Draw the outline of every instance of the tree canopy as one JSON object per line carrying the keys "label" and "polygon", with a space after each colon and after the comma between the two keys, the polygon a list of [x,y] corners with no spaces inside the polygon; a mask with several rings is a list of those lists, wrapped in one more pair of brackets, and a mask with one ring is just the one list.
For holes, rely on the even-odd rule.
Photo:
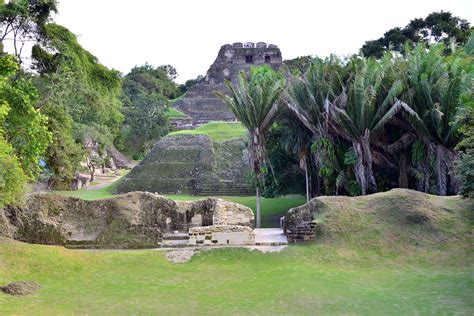
{"label": "tree canopy", "polygon": [[405,53],[405,44],[409,42],[414,44],[421,43],[428,45],[436,43],[443,42],[448,49],[452,39],[458,45],[464,44],[468,41],[472,28],[467,20],[454,16],[449,12],[440,11],[431,13],[424,19],[418,18],[411,20],[409,24],[403,28],[397,27],[390,29],[381,38],[374,40],[366,41],[360,50],[366,57],[372,57],[381,58],[384,52],[390,50],[397,51],[401,53]]}

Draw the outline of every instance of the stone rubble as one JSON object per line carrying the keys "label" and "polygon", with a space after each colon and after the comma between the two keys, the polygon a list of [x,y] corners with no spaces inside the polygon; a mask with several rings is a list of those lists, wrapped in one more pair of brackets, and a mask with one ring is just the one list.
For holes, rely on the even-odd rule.
{"label": "stone rubble", "polygon": [[192,250],[178,250],[174,251],[170,251],[166,253],[166,259],[170,262],[177,264],[181,264],[184,263],[189,262],[194,255],[196,253]]}

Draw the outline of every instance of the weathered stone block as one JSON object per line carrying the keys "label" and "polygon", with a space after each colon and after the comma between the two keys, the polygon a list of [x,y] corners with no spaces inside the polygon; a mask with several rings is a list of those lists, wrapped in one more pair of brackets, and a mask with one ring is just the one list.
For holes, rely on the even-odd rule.
{"label": "weathered stone block", "polygon": [[251,227],[234,225],[213,225],[211,226],[190,228],[189,233],[190,236],[189,241],[189,245],[253,245],[255,242],[255,233]]}

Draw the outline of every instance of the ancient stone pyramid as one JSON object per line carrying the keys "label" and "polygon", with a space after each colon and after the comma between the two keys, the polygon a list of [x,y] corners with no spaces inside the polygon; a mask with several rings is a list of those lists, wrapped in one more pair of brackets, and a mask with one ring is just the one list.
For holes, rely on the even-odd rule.
{"label": "ancient stone pyramid", "polygon": [[[250,171],[246,139],[235,139],[219,142],[213,141],[208,135],[173,135],[165,137],[158,142],[153,149],[124,179],[118,187],[117,192],[144,191],[163,193],[183,193],[199,195],[247,195],[253,192],[245,181],[246,175]],[[248,72],[251,66],[264,64],[268,64],[275,69],[279,68],[282,62],[281,51],[275,46],[260,42],[255,45],[254,43],[238,43],[223,45],[215,61],[208,70],[204,80],[191,88],[183,98],[173,106],[186,114],[188,118],[175,120],[176,129],[187,129],[194,128],[202,124],[214,121],[235,121],[235,119],[221,100],[213,94],[213,90],[227,92],[224,82],[225,78],[236,84],[238,80],[238,73],[243,70]]]}
{"label": "ancient stone pyramid", "polygon": [[212,93],[215,91],[228,92],[224,84],[224,80],[228,80],[236,84],[238,83],[238,75],[241,70],[248,72],[250,67],[258,65],[267,64],[277,70],[282,65],[282,56],[280,50],[276,45],[260,42],[256,44],[250,42],[244,44],[240,43],[228,44],[222,46],[215,61],[210,67],[203,81],[190,88],[185,97],[176,103],[174,107],[187,115],[187,119],[178,119],[173,121],[178,129],[187,128],[192,128],[211,121],[235,121],[234,117],[221,100]]}

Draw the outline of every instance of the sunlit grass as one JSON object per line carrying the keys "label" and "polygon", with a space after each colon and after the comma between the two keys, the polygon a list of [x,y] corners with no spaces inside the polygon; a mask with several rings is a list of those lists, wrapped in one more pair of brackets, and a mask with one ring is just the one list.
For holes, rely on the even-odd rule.
{"label": "sunlit grass", "polygon": [[298,314],[302,315],[329,314],[445,315],[449,314],[472,315],[474,311],[474,277],[470,266],[453,267],[446,263],[438,263],[428,266],[417,263],[418,257],[413,257],[408,265],[401,256],[383,257],[368,250],[364,251],[316,244],[292,246],[280,253],[263,254],[258,252],[241,249],[227,249],[201,252],[188,263],[179,265],[167,262],[162,251],[150,250],[128,251],[73,251],[58,247],[0,242],[0,284],[21,280],[31,280],[39,283],[42,287],[36,294],[24,297],[15,297],[0,293],[0,314],[5,315],[136,315],[265,314]]}
{"label": "sunlit grass", "polygon": [[184,135],[182,134],[191,135],[207,135],[213,140],[218,142],[233,139],[242,138],[246,137],[247,133],[247,129],[244,128],[241,123],[221,122],[210,122],[199,127],[193,130],[182,130],[169,133],[168,135]]}
{"label": "sunlit grass", "polygon": [[182,112],[174,108],[171,108],[171,107],[167,110],[166,115],[170,118],[179,118],[186,117],[186,115]]}

